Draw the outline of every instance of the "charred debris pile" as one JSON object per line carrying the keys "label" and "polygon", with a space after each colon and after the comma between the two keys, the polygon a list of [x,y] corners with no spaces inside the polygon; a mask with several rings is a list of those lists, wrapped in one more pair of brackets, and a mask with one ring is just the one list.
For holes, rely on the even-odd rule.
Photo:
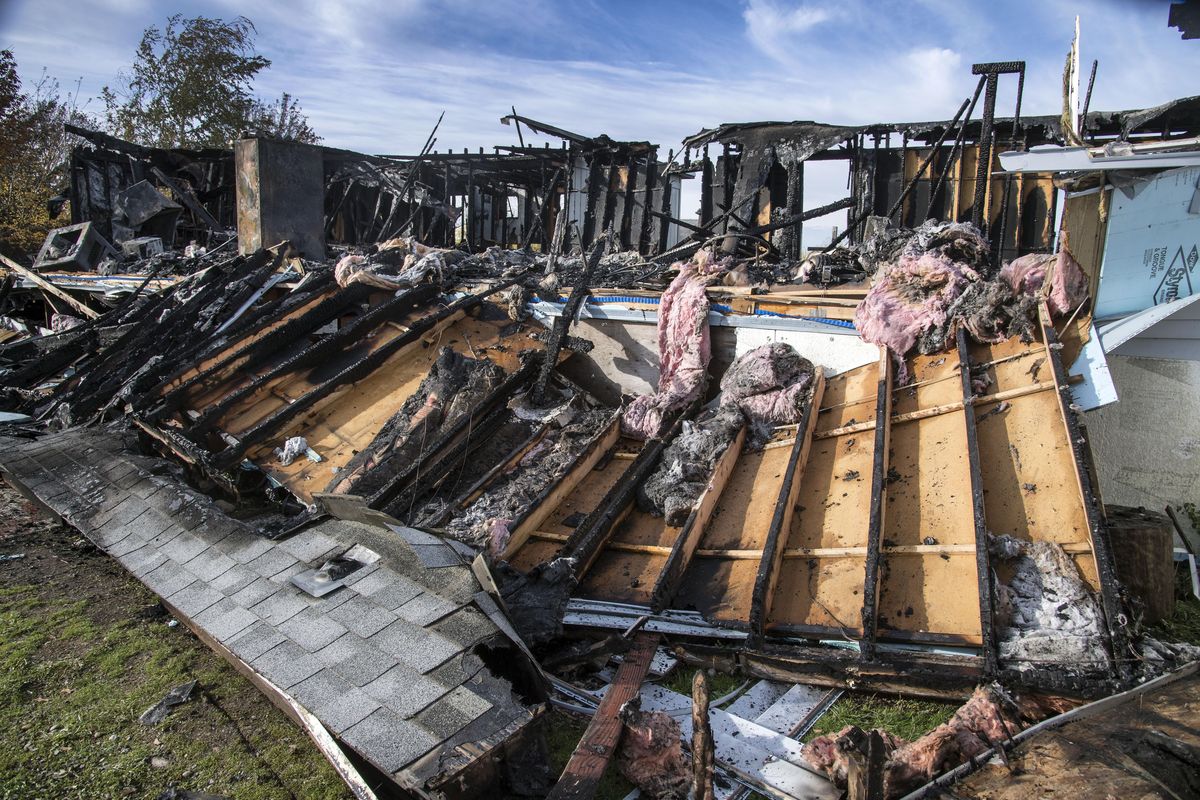
{"label": "charred debris pile", "polygon": [[[1083,702],[1125,690],[1196,658],[1196,651],[1147,636],[1137,587],[1119,577],[1123,543],[1112,536],[1071,394],[1070,366],[1088,339],[1099,261],[1073,245],[1070,213],[1056,239],[1054,178],[989,178],[997,128],[1028,145],[1065,140],[1058,118],[994,119],[994,81],[1006,65],[981,65],[986,115],[972,123],[973,102],[947,123],[842,127],[811,123],[727,125],[695,135],[662,163],[653,144],[583,136],[513,114],[506,122],[563,140],[561,148],[510,147],[494,152],[372,156],[257,139],[239,141],[233,152],[153,151],[85,130],[73,167],[72,228],[54,232],[29,268],[9,257],[1,291],[0,400],[8,443],[96,426],[136,443],[138,457],[170,465],[171,480],[210,497],[267,543],[284,545],[330,519],[377,525],[388,540],[471,571],[474,607],[512,637],[502,655],[477,649],[484,674],[503,677],[530,716],[473,757],[464,796],[522,783],[510,768],[533,751],[524,733],[551,704],[593,717],[553,796],[587,796],[625,729],[618,766],[652,797],[750,789],[785,797],[897,797],[1011,742],[1021,729]],[[949,722],[914,743],[852,727],[802,747],[796,740],[846,687],[967,702]],[[740,698],[708,698],[701,679],[693,699],[646,681],[682,664],[740,674],[757,683]],[[844,201],[805,210],[802,165],[811,158],[848,160],[853,191]],[[1178,108],[1088,117],[1093,138],[1182,123]],[[422,796],[451,796],[451,764],[383,770]],[[852,212],[843,236],[818,252],[803,248],[801,222],[844,208]],[[681,219],[678,182],[696,176],[703,186],[699,219]],[[312,197],[279,194],[268,162],[308,178]],[[318,584],[358,567],[349,552],[310,567]],[[963,189],[966,154],[982,171],[972,199]],[[254,198],[236,194],[241,176],[258,182]]]}

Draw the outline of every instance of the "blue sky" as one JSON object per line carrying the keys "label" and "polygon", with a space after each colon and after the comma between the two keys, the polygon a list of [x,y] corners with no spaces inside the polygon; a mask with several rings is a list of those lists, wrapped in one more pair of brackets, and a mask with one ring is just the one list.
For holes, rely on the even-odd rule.
{"label": "blue sky", "polygon": [[[519,113],[583,133],[654,141],[667,149],[701,128],[728,121],[813,119],[838,123],[949,118],[974,88],[973,61],[1027,60],[1025,113],[1057,113],[1061,106],[1061,73],[1077,13],[1081,17],[1084,70],[1100,59],[1092,109],[1141,108],[1200,91],[1200,41],[1182,41],[1178,31],[1167,27],[1168,3],[1162,0],[990,2],[970,0],[910,0],[906,2],[747,0],[742,2],[593,0],[368,0],[340,4],[315,0],[162,3],[151,0],[0,0],[0,46],[13,48],[25,80],[34,80],[44,67],[67,87],[80,78],[83,97],[93,96],[131,61],[143,27],[162,24],[170,13],[230,17],[245,12],[257,25],[259,50],[274,62],[255,85],[264,97],[286,90],[298,97],[314,127],[329,145],[371,152],[417,152],[441,110],[448,112],[438,135],[438,150],[515,142],[516,132],[497,123],[513,104]],[[809,178],[808,205],[841,197],[843,179],[832,171]],[[1001,94],[1001,112],[1008,113],[1012,97]]]}

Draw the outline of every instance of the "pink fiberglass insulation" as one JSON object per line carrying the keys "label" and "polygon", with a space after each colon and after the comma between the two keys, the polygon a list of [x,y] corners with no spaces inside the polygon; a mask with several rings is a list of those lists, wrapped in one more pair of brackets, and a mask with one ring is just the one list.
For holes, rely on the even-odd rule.
{"label": "pink fiberglass insulation", "polygon": [[[1007,739],[1024,727],[1018,714],[1009,711],[990,689],[981,686],[964,705],[947,721],[916,741],[908,742],[881,730],[888,756],[884,766],[884,796],[890,798],[899,797],[925,784],[934,777],[984,752],[997,743]],[[837,733],[818,737],[805,748],[805,758],[817,769],[823,772],[839,786],[846,786],[849,751],[864,738],[863,731],[849,725]]]}
{"label": "pink fiberglass insulation", "polygon": [[721,405],[736,404],[753,428],[774,426],[795,423],[801,416],[814,373],[814,367],[810,361],[799,355],[791,345],[777,342],[760,346],[740,356],[729,368],[721,381]]}
{"label": "pink fiberglass insulation", "polygon": [[646,440],[660,435],[667,415],[682,408],[700,396],[704,388],[711,351],[708,321],[709,303],[706,290],[712,276],[722,270],[712,268],[708,260],[699,259],[680,266],[679,274],[661,296],[657,326],[660,369],[657,393],[637,397],[623,412],[621,425],[624,434]]}
{"label": "pink fiberglass insulation", "polygon": [[649,797],[658,800],[687,797],[690,783],[690,769],[682,750],[682,732],[678,722],[663,711],[642,711],[636,699],[622,708],[620,715],[624,727],[616,760],[620,773]]}
{"label": "pink fiberglass insulation", "polygon": [[1055,315],[1066,315],[1087,298],[1088,280],[1079,264],[1067,250],[1063,249],[1057,254],[1028,254],[1004,265],[1000,273],[1001,277],[1010,287],[1014,293],[1036,295],[1042,292],[1048,270],[1051,276],[1047,298],[1049,310]]}

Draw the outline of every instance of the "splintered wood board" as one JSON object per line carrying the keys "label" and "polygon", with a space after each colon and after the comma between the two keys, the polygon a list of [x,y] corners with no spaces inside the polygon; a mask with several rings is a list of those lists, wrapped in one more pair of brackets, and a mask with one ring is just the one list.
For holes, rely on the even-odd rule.
{"label": "splintered wood board", "polygon": [[[879,638],[888,638],[888,631],[945,634],[980,642],[980,629],[977,568],[974,556],[975,539],[965,411],[960,410],[901,423],[893,422],[890,431],[892,480],[888,482],[884,541],[893,546],[919,546],[932,539],[931,545],[966,545],[970,548],[954,554],[937,553],[897,556],[884,555],[879,612]],[[957,351],[931,356],[916,356],[908,361],[912,385],[893,391],[894,416],[962,401],[962,389]]]}
{"label": "splintered wood board", "polygon": [[614,414],[610,423],[604,431],[590,442],[567,473],[560,476],[558,483],[540,503],[534,501],[533,507],[528,509],[513,531],[510,542],[504,554],[505,559],[511,559],[520,548],[554,509],[560,499],[566,498],[588,475],[599,461],[616,443],[620,436],[620,414]]}
{"label": "splintered wood board", "polygon": [[[277,479],[306,502],[311,502],[312,493],[324,491],[336,474],[333,468],[345,466],[357,452],[367,447],[383,426],[416,390],[437,358],[441,347],[448,345],[464,355],[491,358],[507,369],[515,367],[515,351],[541,347],[521,332],[501,339],[502,324],[467,317],[452,323],[438,334],[432,344],[419,342],[395,354],[363,380],[343,387],[285,425],[269,440],[248,450],[247,457]],[[302,456],[286,467],[280,465],[273,452],[286,438],[302,435],[323,460],[315,463]],[[485,349],[501,342],[510,350],[506,353]]]}
{"label": "splintered wood board", "polygon": [[[564,520],[577,513],[586,516],[599,504],[632,463],[632,459],[620,457],[624,454],[635,454],[642,444],[631,439],[620,439],[614,447],[614,456],[584,476],[568,494],[549,513],[541,526],[542,531],[564,537],[570,535],[575,529],[564,524]],[[526,571],[539,564],[554,558],[562,548],[562,542],[540,538],[534,533],[516,552],[510,561],[515,567]]]}
{"label": "splintered wood board", "polygon": [[[296,308],[283,317],[267,325],[250,336],[233,340],[229,345],[211,357],[199,360],[195,365],[164,386],[160,393],[164,395],[188,380],[209,369],[232,354],[250,348],[273,331],[310,310],[333,295],[336,284]],[[249,354],[244,353],[207,378],[206,383],[220,383],[230,380],[245,361]],[[305,336],[293,344],[293,351],[309,343]]]}
{"label": "splintered wood board", "polygon": [[[789,457],[791,448],[781,447],[742,454],[720,497],[700,544],[701,550],[761,550],[765,543]],[[747,621],[756,577],[760,563],[758,559],[728,559],[698,558],[693,561],[673,604],[673,608],[698,610],[710,619],[743,623]]]}
{"label": "splintered wood board", "polygon": [[[866,547],[871,497],[870,485],[873,462],[874,432],[870,430],[813,440],[799,489],[786,549]],[[816,559],[784,558],[767,621],[768,630],[774,625],[811,626],[853,632],[861,629],[862,591],[866,559],[859,555]],[[817,426],[818,432],[875,419],[879,363],[872,363],[828,378]]]}
{"label": "splintered wood board", "polygon": [[[1032,541],[1050,541],[1065,545],[1090,541],[1090,533],[1075,470],[1073,453],[1053,388],[1013,399],[999,412],[999,403],[980,404],[975,408],[988,530],[997,535],[1006,534]],[[1027,345],[1015,338],[1001,344],[971,347],[971,359],[977,364],[1028,352],[1028,356],[999,363],[987,370],[994,383],[987,388],[989,393],[1022,387],[1038,382],[1053,384],[1052,369],[1040,341]],[[1100,587],[1090,546],[1085,552],[1074,552],[1074,560],[1085,580],[1096,590]]]}

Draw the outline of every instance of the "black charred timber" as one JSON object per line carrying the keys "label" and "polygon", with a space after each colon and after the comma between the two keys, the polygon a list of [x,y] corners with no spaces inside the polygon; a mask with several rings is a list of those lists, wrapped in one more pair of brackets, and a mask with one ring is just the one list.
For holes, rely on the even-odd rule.
{"label": "black charred timber", "polygon": [[595,210],[600,196],[602,173],[602,167],[600,155],[592,152],[589,157],[589,169],[586,181],[586,202],[584,215],[581,247],[592,241],[596,230],[596,219]]}
{"label": "black charred timber", "polygon": [[783,550],[790,534],[792,510],[788,508],[789,502],[794,499],[793,487],[806,442],[810,438],[807,432],[814,422],[814,415],[819,413],[816,400],[810,400],[805,409],[796,430],[796,435],[782,481],[757,572],[752,593],[749,621],[748,645],[753,648],[761,647],[765,636],[771,601],[777,586],[777,580]]}
{"label": "black charred timber", "polygon": [[808,211],[803,211],[796,215],[777,222],[748,228],[745,233],[753,235],[760,235],[783,229],[791,228],[803,222],[840,210],[852,207],[856,202],[854,197],[847,197]]}
{"label": "black charred timber", "polygon": [[[672,211],[672,181],[669,171],[665,168],[660,171],[661,192],[660,203],[660,211],[665,214],[670,215]],[[667,250],[669,237],[669,222],[665,219],[660,219],[656,253],[662,253]],[[673,153],[669,154],[673,157]]]}
{"label": "black charred timber", "polygon": [[1132,657],[1126,631],[1128,620],[1117,594],[1119,583],[1115,568],[1106,520],[1093,484],[1085,450],[1086,443],[1077,418],[1071,409],[1072,401],[1067,373],[1061,359],[1061,345],[1044,300],[1038,312],[1047,356],[1053,371],[1061,415],[1067,428],[1091,538],[1099,578],[1101,599],[1111,643],[1114,674],[1121,681],[1127,683],[1131,680],[1130,662]]}
{"label": "black charred timber", "polygon": [[[261,391],[271,382],[282,375],[316,365],[330,355],[353,346],[379,326],[425,306],[438,296],[438,287],[431,284],[422,284],[393,298],[357,319],[347,327],[316,342],[270,369],[226,396],[201,414],[187,429],[187,436],[199,442],[229,409],[246,397]],[[403,339],[407,333],[396,338]]]}
{"label": "black charred timber", "polygon": [[221,452],[213,459],[218,468],[229,468],[241,460],[249,447],[260,442],[279,427],[340,387],[369,375],[402,348],[420,341],[421,337],[445,318],[478,306],[488,295],[514,285],[517,281],[509,280],[479,294],[467,296],[413,322],[408,331],[379,347],[352,365],[343,369],[331,378],[285,406],[244,433],[238,440],[238,445]]}
{"label": "black charred timber", "polygon": [[406,522],[415,522],[409,517],[414,509],[419,509],[423,501],[435,492],[440,483],[461,466],[473,451],[484,445],[509,417],[511,412],[504,407],[477,414],[463,415],[472,423],[466,434],[456,438],[448,432],[438,437],[433,446],[419,455],[412,468],[403,472],[408,484],[401,489],[402,481],[391,481],[368,501],[368,505]]}
{"label": "black charred timber", "polygon": [[708,153],[708,145],[706,144],[703,151],[703,159],[701,177],[701,201],[699,223],[705,226],[711,222],[713,215],[713,190],[714,168]]}
{"label": "black charred timber", "polygon": [[479,252],[479,239],[476,233],[477,226],[482,234],[482,228],[478,215],[478,205],[476,195],[474,160],[470,160],[468,164],[467,195],[466,202],[468,215],[466,229],[466,236],[469,252]]}
{"label": "black charred timber", "polygon": [[1023,61],[974,64],[972,68],[972,74],[986,76],[984,106],[981,123],[981,130],[978,142],[979,153],[977,163],[975,188],[972,211],[972,223],[987,237],[988,218],[985,206],[991,167],[993,128],[998,80],[998,75],[1019,72],[1023,75],[1025,66]]}
{"label": "black charred timber", "polygon": [[1019,686],[1051,696],[1068,697],[1084,700],[1095,700],[1130,689],[1130,681],[1113,679],[1110,674],[1103,672],[1086,673],[1078,670],[1062,669],[1055,670],[1027,666],[1021,669],[1005,668],[998,673],[998,679],[1004,686]]}
{"label": "black charred timber", "polygon": [[[164,296],[157,306],[167,312],[160,317],[145,317],[153,322],[134,326],[86,369],[78,385],[70,389],[65,383],[61,393],[56,392],[55,402],[70,397],[72,418],[78,422],[90,417],[111,401],[128,378],[146,367],[153,357],[169,353],[173,361],[162,363],[159,369],[164,373],[179,359],[188,359],[207,344],[207,337],[199,335],[215,317],[231,306],[234,311],[250,294],[243,291],[243,284],[248,282],[260,285],[276,267],[268,250],[261,250],[245,259],[232,259],[227,269],[213,269],[202,277],[197,292],[184,303],[174,306],[179,291]],[[157,370],[151,370],[156,381],[162,378]]]}
{"label": "black charred timber", "polygon": [[637,163],[635,157],[630,155],[627,160],[625,175],[624,198],[620,226],[620,242],[623,249],[629,249],[633,247],[633,238],[632,223],[635,200],[635,193],[637,181]]}
{"label": "black charred timber", "polygon": [[[982,678],[975,660],[914,652],[897,659],[881,657],[870,663],[863,663],[846,651],[826,647],[791,644],[732,649],[727,646],[679,642],[674,651],[685,663],[775,681],[862,689],[868,687],[883,691],[960,701],[969,697]],[[1022,685],[1018,679],[1013,685]]]}
{"label": "black charred timber", "polygon": [[[723,144],[722,165],[722,196],[721,207],[724,212],[732,208],[734,189],[738,168],[731,156],[731,148],[727,141]],[[726,232],[728,228],[728,216],[724,216],[722,220],[724,225],[722,232]]]}
{"label": "black charred timber", "polygon": [[575,576],[579,580],[587,572],[606,546],[615,526],[635,499],[636,491],[656,469],[665,448],[681,429],[683,419],[695,412],[696,403],[677,416],[665,434],[658,438],[648,440],[626,470],[604,497],[572,533],[562,548],[561,555],[574,559]]}
{"label": "black charred timber", "polygon": [[[1013,173],[1006,171],[1004,177],[1004,185],[998,233],[991,237],[992,256],[996,263],[1000,263],[1007,235],[1007,225],[1011,198],[1010,194],[1013,180]],[[1024,65],[1022,62],[1018,77],[1018,83],[1015,104],[1015,108],[1009,142],[1009,150],[1027,149],[1018,142],[1024,78]],[[1018,235],[1014,235],[1014,247],[1019,247],[1020,243]],[[1018,219],[1015,234],[1020,231],[1020,221]]]}
{"label": "black charred timber", "polygon": [[876,408],[870,509],[861,617],[863,634],[860,643],[860,659],[870,662],[875,656],[882,556],[882,538],[885,525],[888,459],[892,405],[892,361],[890,352],[885,346],[880,360]]}
{"label": "black charred timber", "polygon": [[[411,500],[418,500],[451,469],[459,465],[461,458],[454,457],[484,443],[495,427],[503,421],[507,403],[511,397],[527,385],[536,374],[537,361],[530,360],[509,376],[491,392],[469,413],[462,415],[440,432],[430,445],[422,449],[412,464],[396,473],[369,498],[368,506],[380,510],[389,507],[403,508],[407,514]],[[399,496],[402,502],[393,502]]]}
{"label": "black charred timber", "polygon": [[[978,100],[981,95],[986,83],[986,77],[981,77],[971,99],[964,118],[963,118],[950,153],[938,173],[937,180],[930,194],[930,200],[925,213],[925,219],[931,218],[935,200],[939,195],[949,172],[961,153],[964,143],[968,124],[972,116]],[[958,208],[951,209],[951,214],[945,218],[957,222]]]}
{"label": "black charred timber", "polygon": [[657,170],[656,151],[653,151],[647,160],[644,178],[641,224],[639,229],[637,247],[638,251],[644,255],[650,251],[653,232],[652,217],[653,190],[657,180]]}
{"label": "black charred timber", "polygon": [[[606,166],[604,183],[605,189],[601,230],[615,229],[619,237],[619,221],[616,217],[616,209],[618,197],[618,184],[620,177],[620,170],[615,163],[611,163]],[[618,238],[618,247],[620,242]]]}
{"label": "black charred timber", "polygon": [[[251,372],[272,359],[280,350],[304,341],[313,331],[334,320],[347,309],[364,303],[376,288],[363,284],[357,283],[335,293],[304,313],[228,354],[168,392],[157,406],[146,415],[148,419],[156,422],[179,410],[191,392],[225,376],[227,368],[236,361],[240,370]],[[297,306],[309,302],[323,287],[323,283],[311,292],[306,292],[290,298],[294,301],[278,309],[278,313],[266,317],[245,335],[251,335],[283,318]],[[170,382],[195,365],[189,362],[168,375],[151,394],[156,395]],[[200,356],[200,360],[212,357],[229,344],[228,337],[224,337],[219,343]]]}
{"label": "black charred timber", "polygon": [[972,386],[970,370],[971,364],[966,328],[959,328],[957,338],[964,416],[968,449],[968,461],[975,540],[983,664],[986,679],[993,679],[998,673],[998,652],[994,622],[994,590],[992,582],[985,508],[985,501]]}
{"label": "black charred timber", "polygon": [[[803,216],[804,212],[803,191],[805,166],[803,161],[793,161],[787,168],[787,180],[786,197],[787,211],[790,218],[798,218]],[[797,261],[803,256],[802,233],[802,227],[791,226],[781,236],[779,248],[784,257]]]}
{"label": "black charred timber", "polygon": [[570,326],[589,292],[592,278],[606,249],[607,237],[603,237],[594,244],[584,271],[574,287],[561,313],[555,320],[546,344],[540,371],[532,391],[532,400],[535,406],[542,407],[546,402],[546,391]]}

